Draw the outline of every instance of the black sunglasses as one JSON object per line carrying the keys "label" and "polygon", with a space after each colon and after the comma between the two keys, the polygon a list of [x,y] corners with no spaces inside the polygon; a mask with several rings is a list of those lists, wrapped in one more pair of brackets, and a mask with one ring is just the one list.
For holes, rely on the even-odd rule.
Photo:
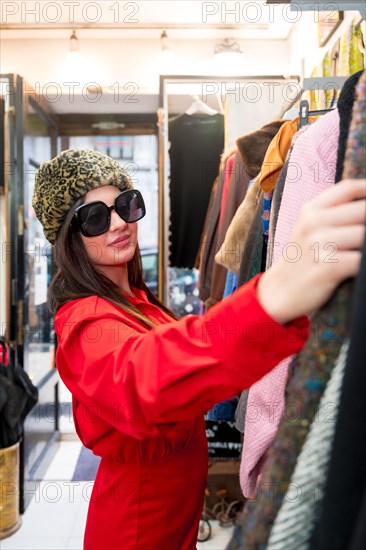
{"label": "black sunglasses", "polygon": [[80,231],[85,237],[94,237],[103,234],[109,229],[111,220],[111,211],[115,210],[118,215],[127,223],[134,223],[145,217],[146,211],[143,198],[139,190],[124,190],[116,196],[113,205],[109,207],[102,201],[92,201],[77,207],[75,211],[72,223],[73,228]]}

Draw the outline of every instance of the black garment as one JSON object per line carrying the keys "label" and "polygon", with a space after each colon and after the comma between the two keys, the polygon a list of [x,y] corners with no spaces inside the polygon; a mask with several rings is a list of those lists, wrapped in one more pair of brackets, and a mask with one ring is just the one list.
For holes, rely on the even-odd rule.
{"label": "black garment", "polygon": [[352,110],[355,98],[355,94],[357,85],[363,70],[361,70],[350,76],[346,81],[343,86],[337,103],[337,107],[340,119],[339,123],[340,127],[340,131],[338,143],[337,159],[335,179],[335,183],[337,183],[342,179],[343,169],[348,136],[352,117]]}
{"label": "black garment", "polygon": [[351,543],[348,548],[348,550],[364,550],[366,543],[366,490],[364,489],[362,506],[357,518],[357,523],[356,523],[352,538]]}
{"label": "black garment", "polygon": [[[357,545],[352,545],[353,549],[366,548],[365,531],[358,520],[366,493],[366,401],[365,397],[366,379],[366,348],[365,344],[366,324],[366,242],[365,240],[361,269],[357,278],[354,295],[350,345],[344,377],[333,448],[321,510],[310,547],[313,550],[344,550],[349,548],[354,534],[358,537]],[[363,538],[363,544],[359,538]]]}
{"label": "black garment", "polygon": [[170,265],[176,267],[193,268],[198,250],[213,183],[219,171],[219,164],[224,145],[224,118],[221,114],[213,115],[189,115],[185,114],[169,122],[170,160],[170,194],[171,208]]}

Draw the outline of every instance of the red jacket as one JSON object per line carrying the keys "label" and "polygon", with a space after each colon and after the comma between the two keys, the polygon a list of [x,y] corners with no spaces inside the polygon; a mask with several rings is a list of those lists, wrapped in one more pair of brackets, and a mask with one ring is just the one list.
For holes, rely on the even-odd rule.
{"label": "red jacket", "polygon": [[207,448],[203,414],[217,402],[232,397],[258,380],[283,358],[300,350],[308,336],[309,322],[305,316],[284,327],[272,320],[260,305],[256,297],[256,278],[201,316],[190,315],[175,322],[149,301],[144,292],[133,288],[136,298],[128,297],[142,311],[161,324],[150,331],[122,309],[103,299],[92,297],[75,300],[61,307],[56,316],[55,327],[58,338],[56,361],[62,379],[73,395],[73,411],[76,430],[83,444],[102,457],[89,506],[84,545],[87,550],[133,550],[191,550],[195,548],[207,477]]}

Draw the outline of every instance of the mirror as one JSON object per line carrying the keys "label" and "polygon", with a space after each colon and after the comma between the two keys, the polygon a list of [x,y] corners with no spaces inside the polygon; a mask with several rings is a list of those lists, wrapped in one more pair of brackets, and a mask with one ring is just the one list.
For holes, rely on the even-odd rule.
{"label": "mirror", "polygon": [[202,313],[203,309],[197,286],[198,275],[197,268],[203,226],[212,188],[219,171],[221,155],[233,149],[238,138],[256,130],[270,121],[280,117],[299,90],[299,76],[264,76],[227,77],[193,76],[160,76],[160,106],[158,114],[159,136],[159,296],[179,317],[191,313]]}

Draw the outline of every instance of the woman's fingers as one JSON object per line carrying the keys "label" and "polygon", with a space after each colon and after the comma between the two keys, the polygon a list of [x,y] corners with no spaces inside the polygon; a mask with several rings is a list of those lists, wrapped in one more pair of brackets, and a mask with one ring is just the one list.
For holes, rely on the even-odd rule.
{"label": "woman's fingers", "polygon": [[[336,261],[338,251],[353,250],[360,250],[365,239],[366,229],[364,225],[359,224],[357,225],[353,225],[333,228],[331,231],[327,230],[319,231],[318,235],[307,249],[316,252],[317,250],[319,261],[327,261],[331,263]],[[317,261],[315,254],[314,256],[315,261]]]}
{"label": "woman's fingers", "polygon": [[365,235],[366,229],[365,225],[353,225],[341,227],[334,229],[334,241],[340,250],[358,250],[362,248],[363,243],[365,239]]}
{"label": "woman's fingers", "polygon": [[351,251],[343,251],[339,252],[338,261],[337,265],[330,271],[330,275],[334,278],[334,280],[338,283],[346,279],[356,276],[359,271],[362,257],[361,251],[353,250]]}
{"label": "woman's fingers", "polygon": [[360,180],[345,180],[322,193],[304,207],[295,226],[291,241],[282,251],[282,259],[277,262],[263,275],[258,287],[260,301],[271,316],[284,324],[299,315],[313,311],[321,306],[331,295],[334,290],[343,280],[355,276],[359,270],[361,259],[361,248],[365,238],[366,208],[366,179]]}
{"label": "woman's fingers", "polygon": [[366,178],[361,179],[348,179],[340,182],[323,192],[309,203],[314,207],[319,208],[339,205],[351,201],[366,198]]}
{"label": "woman's fingers", "polygon": [[321,212],[321,223],[325,226],[344,226],[356,224],[366,224],[366,200],[360,199],[357,200],[341,204],[328,208]]}

